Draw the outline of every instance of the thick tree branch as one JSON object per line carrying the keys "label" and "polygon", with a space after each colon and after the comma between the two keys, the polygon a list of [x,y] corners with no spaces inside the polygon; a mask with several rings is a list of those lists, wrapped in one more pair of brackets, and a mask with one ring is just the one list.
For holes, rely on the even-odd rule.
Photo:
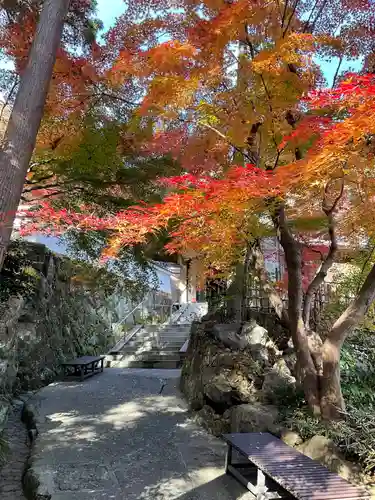
{"label": "thick tree branch", "polygon": [[[370,260],[372,258],[375,251],[375,245],[374,245],[369,252],[367,257],[364,262],[362,266],[360,276],[362,277],[363,274],[366,268],[366,267]],[[358,284],[357,293],[358,293],[361,287]]]}
{"label": "thick tree branch", "polygon": [[327,200],[330,182],[326,184],[322,208],[327,217],[328,223],[328,232],[330,240],[330,246],[329,251],[325,259],[309,285],[306,292],[303,309],[303,318],[306,328],[309,328],[311,308],[314,294],[324,281],[330,268],[333,265],[338,248],[334,217],[333,214],[336,209],[338,203],[342,197],[344,190],[344,182],[342,178],[340,191],[338,195],[335,199],[331,207],[328,207],[328,200]]}
{"label": "thick tree branch", "polygon": [[359,292],[354,300],[337,320],[334,324],[326,339],[340,348],[348,335],[349,335],[355,326],[363,320],[375,298],[375,264],[374,264]]}

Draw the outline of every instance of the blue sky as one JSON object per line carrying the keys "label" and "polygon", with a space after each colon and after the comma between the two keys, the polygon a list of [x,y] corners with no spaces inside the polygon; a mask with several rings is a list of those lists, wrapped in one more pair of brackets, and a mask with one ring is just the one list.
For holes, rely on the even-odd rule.
{"label": "blue sky", "polygon": [[125,4],[124,0],[98,0],[98,10],[97,14],[99,19],[103,20],[105,30],[107,30],[113,25],[116,18],[122,14],[125,10]]}

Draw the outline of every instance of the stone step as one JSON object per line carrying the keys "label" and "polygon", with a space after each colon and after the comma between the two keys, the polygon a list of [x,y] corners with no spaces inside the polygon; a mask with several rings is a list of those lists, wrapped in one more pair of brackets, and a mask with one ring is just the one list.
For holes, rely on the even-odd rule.
{"label": "stone step", "polygon": [[115,365],[116,368],[136,368],[167,369],[175,369],[181,367],[181,360],[171,361],[145,361],[137,360],[135,361],[131,361],[121,362]]}
{"label": "stone step", "polygon": [[166,333],[161,333],[157,336],[160,338],[172,338],[170,339],[176,338],[181,339],[185,339],[189,338],[189,335],[176,334],[170,333],[172,334]]}
{"label": "stone step", "polygon": [[189,336],[188,334],[174,333],[170,333],[160,332],[159,334],[155,334],[151,335],[152,334],[142,335],[137,335],[133,337],[129,340],[129,342],[137,340],[141,340],[143,341],[150,340],[162,337],[169,338],[184,339],[186,340]]}
{"label": "stone step", "polygon": [[[143,341],[131,341],[123,346],[122,350],[126,349],[131,346],[142,346],[149,347],[160,344],[165,344],[178,346],[179,345],[183,345],[186,341],[186,339],[168,339],[162,338],[158,341],[155,339],[151,341],[141,342]],[[121,351],[116,351],[119,352]]]}
{"label": "stone step", "polygon": [[[135,341],[125,344],[121,350],[123,350],[130,346],[141,346],[150,347],[154,345],[166,344],[171,345],[183,345],[186,341],[188,339],[170,339],[162,338],[158,340],[154,339],[153,341],[141,342],[143,341]],[[119,352],[121,351],[116,351]]]}
{"label": "stone step", "polygon": [[177,352],[168,352],[158,351],[160,352],[130,353],[124,353],[123,356],[124,360],[127,357],[131,358],[135,360],[151,360],[155,359],[172,360],[179,359],[179,353]]}
{"label": "stone step", "polygon": [[154,346],[150,349],[141,349],[134,347],[129,347],[128,349],[124,349],[122,352],[123,355],[136,353],[137,354],[148,354],[148,353],[152,354],[160,352],[170,353],[171,352],[180,352],[179,348],[175,346]]}
{"label": "stone step", "polygon": [[120,357],[118,357],[117,362],[134,361],[159,361],[161,360],[166,361],[176,361],[180,359],[180,356],[178,352],[171,352],[167,353],[163,352],[159,352],[155,353],[125,353]]}

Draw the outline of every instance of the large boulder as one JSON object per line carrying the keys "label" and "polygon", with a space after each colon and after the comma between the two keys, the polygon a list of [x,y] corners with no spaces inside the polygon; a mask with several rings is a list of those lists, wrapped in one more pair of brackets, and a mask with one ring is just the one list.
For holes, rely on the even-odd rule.
{"label": "large boulder", "polygon": [[266,401],[274,402],[278,399],[278,395],[280,392],[285,390],[287,392],[296,390],[296,379],[291,374],[290,370],[287,365],[284,359],[281,358],[275,363],[270,371],[266,373],[264,379],[262,387],[262,391],[263,397]]}
{"label": "large boulder", "polygon": [[331,471],[336,473],[345,479],[352,482],[360,482],[361,480],[360,468],[354,464],[346,460],[331,440],[324,436],[320,435],[316,435],[307,441],[298,446],[297,449],[302,453],[325,466]]}
{"label": "large boulder", "polygon": [[251,404],[245,404],[234,407],[231,412],[231,432],[270,432],[279,435],[280,429],[277,423],[279,414],[278,410],[275,406],[269,405],[263,405],[259,403],[255,403]]}
{"label": "large boulder", "polygon": [[240,371],[224,369],[221,374],[216,376],[204,386],[204,392],[205,400],[217,413],[222,413],[227,409],[233,406],[246,402],[253,401],[257,392],[253,383]]}
{"label": "large boulder", "polygon": [[217,410],[222,413],[226,409],[234,404],[234,400],[236,399],[236,394],[232,387],[228,382],[222,374],[213,378],[211,382],[210,382],[204,386],[204,394],[206,398],[208,398],[210,405]]}
{"label": "large boulder", "polygon": [[259,382],[259,368],[253,359],[249,351],[230,350],[212,333],[212,325],[208,327],[206,323],[197,323],[192,324],[190,339],[180,381],[180,386],[190,405],[193,410],[200,410],[206,404],[212,404],[216,411],[222,412],[229,406],[253,401],[256,393],[261,386]]}

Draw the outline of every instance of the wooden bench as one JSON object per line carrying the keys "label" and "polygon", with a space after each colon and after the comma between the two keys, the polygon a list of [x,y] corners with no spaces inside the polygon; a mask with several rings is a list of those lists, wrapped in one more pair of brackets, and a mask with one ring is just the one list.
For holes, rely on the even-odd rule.
{"label": "wooden bench", "polygon": [[[269,433],[237,433],[222,435],[228,446],[225,465],[226,473],[232,475],[246,487],[253,495],[256,500],[290,499],[309,500],[347,500],[370,499],[370,494],[363,488],[354,486],[315,461],[299,452]],[[238,460],[233,461],[233,450],[238,456]]]}
{"label": "wooden bench", "polygon": [[64,373],[67,378],[71,380],[73,379],[82,381],[87,378],[98,373],[103,372],[104,368],[104,362],[105,356],[83,356],[68,362],[62,363],[62,365],[64,368]]}

